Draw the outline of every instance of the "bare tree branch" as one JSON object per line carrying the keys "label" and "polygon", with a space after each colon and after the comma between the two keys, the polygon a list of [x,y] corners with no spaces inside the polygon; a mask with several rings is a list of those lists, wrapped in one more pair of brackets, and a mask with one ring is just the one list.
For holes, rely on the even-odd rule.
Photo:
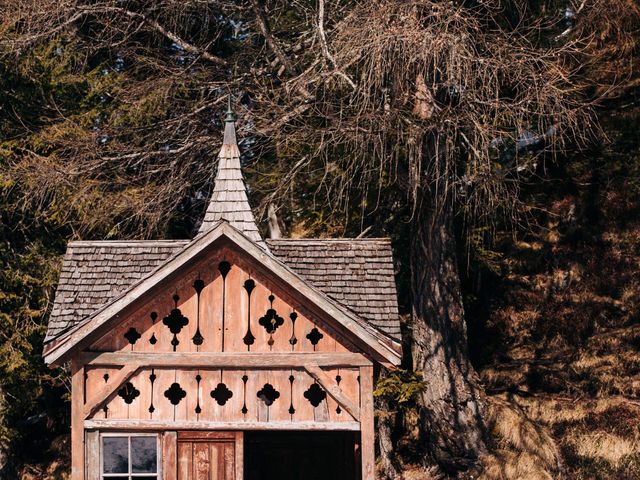
{"label": "bare tree branch", "polygon": [[168,39],[188,52],[199,56],[213,63],[223,65],[227,64],[225,60],[210,53],[191,44],[169,30],[165,28],[156,21],[141,13],[129,10],[119,7],[112,7],[105,6],[85,10],[87,13],[108,12],[114,12],[122,14],[132,18],[136,18],[141,20],[153,28]]}
{"label": "bare tree branch", "polygon": [[253,11],[255,15],[258,26],[270,49],[276,56],[279,61],[290,75],[295,75],[296,73],[295,68],[276,40],[273,36],[268,18],[265,15],[263,3],[259,0],[251,0]]}
{"label": "bare tree branch", "polygon": [[325,3],[324,0],[318,0],[318,11],[317,30],[322,52],[324,56],[330,63],[336,75],[340,76],[342,78],[350,85],[353,90],[355,90],[356,86],[352,79],[345,73],[339,69],[335,60],[328,48],[324,26]]}
{"label": "bare tree branch", "polygon": [[88,15],[106,13],[108,12],[115,13],[134,19],[138,19],[149,26],[169,40],[173,42],[181,48],[210,62],[220,65],[225,65],[226,61],[188,42],[153,19],[142,13],[129,10],[124,8],[105,5],[97,5],[90,7],[79,7],[78,11],[61,23],[36,34],[21,37],[16,40],[6,40],[2,42],[3,44],[26,46],[40,39],[50,37],[83,18]]}
{"label": "bare tree branch", "polygon": [[[296,75],[296,70],[293,64],[277,42],[272,33],[269,21],[264,11],[264,6],[260,0],[251,0],[252,7],[255,15],[257,24],[269,47],[281,64],[282,64],[289,75]],[[305,99],[309,100],[312,96],[304,84],[297,84],[296,89]]]}

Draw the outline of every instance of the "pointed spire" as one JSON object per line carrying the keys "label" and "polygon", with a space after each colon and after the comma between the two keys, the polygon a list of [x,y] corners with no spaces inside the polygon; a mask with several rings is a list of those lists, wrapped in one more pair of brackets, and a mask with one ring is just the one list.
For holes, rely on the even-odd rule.
{"label": "pointed spire", "polygon": [[237,115],[235,113],[232,108],[231,101],[231,94],[229,94],[228,99],[228,108],[224,118],[225,126],[223,144],[228,145],[235,145],[237,144],[235,128],[235,123],[237,119]]}
{"label": "pointed spire", "polygon": [[218,157],[218,168],[214,184],[214,189],[205,216],[199,229],[199,233],[207,231],[217,222],[223,219],[229,223],[263,248],[268,249],[258,230],[248,199],[241,169],[240,154],[236,139],[235,122],[237,118],[231,106],[231,95],[229,95],[228,109],[225,115],[225,126],[223,144]]}

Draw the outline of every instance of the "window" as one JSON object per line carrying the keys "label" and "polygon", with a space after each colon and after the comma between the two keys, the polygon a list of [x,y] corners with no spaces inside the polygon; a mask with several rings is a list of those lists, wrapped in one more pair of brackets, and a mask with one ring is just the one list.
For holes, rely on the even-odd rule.
{"label": "window", "polygon": [[142,435],[110,434],[103,435],[101,448],[102,456],[102,480],[155,480],[159,479],[158,462],[158,435]]}

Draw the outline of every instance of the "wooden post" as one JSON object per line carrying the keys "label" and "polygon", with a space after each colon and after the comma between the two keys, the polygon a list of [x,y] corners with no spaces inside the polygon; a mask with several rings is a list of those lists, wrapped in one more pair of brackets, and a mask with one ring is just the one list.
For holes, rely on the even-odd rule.
{"label": "wooden post", "polygon": [[240,431],[235,433],[235,480],[243,480],[244,476],[244,432]]}
{"label": "wooden post", "polygon": [[361,405],[360,410],[361,436],[362,480],[374,480],[375,452],[374,412],[373,401],[373,366],[360,367],[360,391]]}
{"label": "wooden post", "polygon": [[101,480],[100,450],[100,435],[98,431],[93,430],[91,431],[86,431],[85,436],[85,458],[87,459],[86,472],[86,480]]}
{"label": "wooden post", "polygon": [[177,433],[174,431],[165,431],[162,436],[162,476],[163,480],[177,480]]}
{"label": "wooden post", "polygon": [[71,401],[71,480],[85,480],[85,466],[84,461],[85,455],[84,432],[84,372],[84,366],[76,360],[72,360],[71,367],[72,398]]}

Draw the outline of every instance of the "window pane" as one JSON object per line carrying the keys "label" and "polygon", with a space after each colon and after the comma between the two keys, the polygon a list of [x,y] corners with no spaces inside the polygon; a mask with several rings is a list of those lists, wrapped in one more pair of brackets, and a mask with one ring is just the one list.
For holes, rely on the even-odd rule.
{"label": "window pane", "polygon": [[132,473],[157,473],[157,441],[156,437],[150,437],[131,437],[132,470]]}
{"label": "window pane", "polygon": [[103,437],[103,473],[128,473],[128,439],[125,437]]}

